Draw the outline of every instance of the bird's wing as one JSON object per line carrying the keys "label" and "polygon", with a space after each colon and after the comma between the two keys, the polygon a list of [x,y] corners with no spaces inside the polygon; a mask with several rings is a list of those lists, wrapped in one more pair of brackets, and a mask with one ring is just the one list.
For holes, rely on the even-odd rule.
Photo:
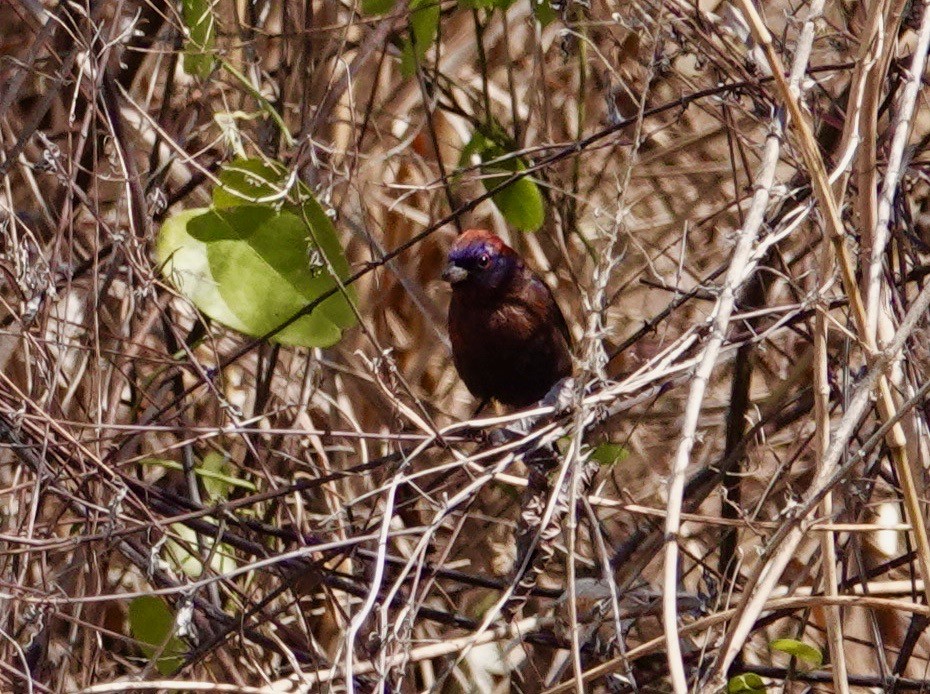
{"label": "bird's wing", "polygon": [[555,324],[565,339],[568,346],[571,350],[572,344],[572,337],[566,321],[551,289],[543,280],[536,276],[533,276],[530,283],[534,293],[537,295],[537,301],[533,302],[538,306],[546,306],[548,315],[546,318]]}

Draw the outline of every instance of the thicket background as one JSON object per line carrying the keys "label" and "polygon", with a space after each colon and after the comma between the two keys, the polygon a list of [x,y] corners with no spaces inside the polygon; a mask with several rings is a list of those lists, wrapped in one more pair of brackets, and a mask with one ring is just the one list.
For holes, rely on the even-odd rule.
{"label": "thicket background", "polygon": [[[930,13],[925,3],[899,0],[764,2],[756,19],[743,1],[370,1],[13,2],[0,4],[0,321],[0,689],[7,691],[468,691],[615,690],[788,691],[925,689],[930,551],[922,521],[930,460],[926,418],[930,138],[925,69]],[[154,250],[161,223],[182,210],[208,205],[221,166],[240,156],[280,162],[309,186],[332,219],[347,259],[358,323],[329,348],[296,348],[253,339],[202,316],[161,272]],[[564,409],[537,411],[519,434],[500,434],[520,417],[490,409],[468,424],[476,405],[453,371],[444,323],[449,290],[437,279],[456,229],[484,226],[504,236],[553,287],[574,334],[578,386]],[[544,206],[540,229],[528,234],[511,225],[533,200],[490,201],[476,158],[461,154],[477,131],[491,140],[504,168],[531,174]],[[507,600],[535,522],[543,522],[525,605]],[[531,461],[554,447],[560,452],[548,469]]]}

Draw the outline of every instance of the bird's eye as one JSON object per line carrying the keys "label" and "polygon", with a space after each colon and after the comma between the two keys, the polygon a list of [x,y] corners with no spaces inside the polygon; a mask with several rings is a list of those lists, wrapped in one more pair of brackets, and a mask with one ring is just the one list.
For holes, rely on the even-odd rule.
{"label": "bird's eye", "polygon": [[479,257],[477,265],[481,269],[487,269],[490,265],[491,261],[490,257],[486,252]]}

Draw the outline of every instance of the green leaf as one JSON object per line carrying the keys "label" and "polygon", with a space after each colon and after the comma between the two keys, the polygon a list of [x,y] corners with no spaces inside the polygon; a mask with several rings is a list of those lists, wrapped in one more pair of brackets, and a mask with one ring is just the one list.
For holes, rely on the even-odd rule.
{"label": "green leaf", "polygon": [[218,452],[212,451],[205,455],[196,471],[201,478],[205,490],[211,501],[219,501],[228,499],[229,493],[238,481],[230,473],[233,469],[225,456]]}
{"label": "green leaf", "polygon": [[481,132],[477,131],[472,134],[471,139],[467,142],[460,155],[458,165],[459,168],[467,168],[475,165],[474,157],[480,157],[484,150],[492,144]]}
{"label": "green leaf", "polygon": [[[230,174],[218,199],[230,207],[187,210],[166,220],[160,231],[156,251],[166,277],[206,315],[232,328],[253,336],[261,336],[276,328],[322,294],[337,286],[324,261],[328,260],[337,274],[346,276],[348,267],[332,223],[306,188],[297,195],[300,204],[287,204],[281,211],[269,205],[237,204],[236,174]],[[289,345],[326,347],[336,343],[345,329],[354,325],[356,320],[348,299],[338,291],[314,310],[274,336],[274,340]],[[268,181],[253,186],[261,192]]]}
{"label": "green leaf", "polygon": [[[545,208],[542,196],[535,182],[530,177],[525,177],[512,183],[492,196],[493,201],[508,222],[519,230],[529,232],[538,230],[543,224],[545,217]],[[505,181],[511,173],[525,170],[525,165],[517,159],[505,160],[482,168],[486,176],[483,181],[486,190],[490,191]],[[488,175],[503,172],[503,176]],[[493,159],[488,155],[485,160]]]}
{"label": "green leaf", "polygon": [[[191,220],[187,229],[193,238],[206,244],[209,267],[225,303],[247,327],[250,334],[258,336],[275,329],[309,303],[334,286],[321,259],[312,257],[304,221],[290,212],[276,212],[264,206],[241,206],[222,212],[212,212]],[[330,346],[341,338],[341,330],[355,320],[343,297],[337,294],[308,316],[303,317],[277,334],[275,339],[287,344],[310,346]]]}
{"label": "green leaf", "polygon": [[205,78],[211,73],[215,64],[215,58],[213,54],[216,32],[211,0],[182,0],[182,14],[184,23],[187,30],[187,37],[183,62],[183,68],[186,74]]}
{"label": "green leaf", "polygon": [[478,9],[491,10],[498,9],[505,10],[514,4],[515,0],[460,0],[459,5],[462,7],[469,9]]}
{"label": "green leaf", "polygon": [[[223,166],[218,177],[220,184],[213,192],[213,207],[221,208],[253,203],[266,204],[279,201],[286,195],[286,203],[279,207],[303,219],[308,226],[310,241],[323,252],[337,274],[342,278],[348,275],[349,267],[342,250],[334,224],[318,202],[309,187],[298,180],[295,186],[287,169],[279,162],[256,159],[239,158]],[[349,325],[355,325],[353,316]]]}
{"label": "green leaf", "polygon": [[559,17],[552,6],[550,0],[529,0],[531,4],[532,10],[535,18],[540,24],[544,28],[553,21]]}
{"label": "green leaf", "polygon": [[361,0],[361,9],[363,14],[370,15],[376,15],[388,12],[393,6],[395,0]]}
{"label": "green leaf", "polygon": [[770,649],[786,653],[810,664],[814,667],[819,667],[823,661],[823,656],[820,650],[806,643],[794,639],[785,638],[773,640],[770,644]]}
{"label": "green leaf", "polygon": [[[210,453],[205,457],[202,465],[194,469],[194,474],[203,479],[205,487],[210,494],[209,482],[216,481],[221,482],[226,488],[237,487],[253,492],[257,491],[256,485],[248,480],[244,480],[223,472],[211,469],[211,466],[205,466],[207,459],[214,455],[225,461],[225,457],[217,453]],[[147,458],[138,462],[144,465],[157,465],[168,469],[180,471],[184,469],[182,464],[173,460],[156,458]],[[225,462],[223,470],[231,470],[232,466]]]}
{"label": "green leaf", "polygon": [[[525,177],[512,183],[493,195],[492,199],[508,223],[521,231],[532,232],[540,228],[545,220],[545,204],[541,193],[536,183],[529,177]],[[486,190],[492,190],[505,181],[513,173],[523,171],[527,168],[521,159],[512,156],[504,158],[507,154],[503,148],[495,144],[489,144],[481,151],[483,183]]]}
{"label": "green leaf", "polygon": [[595,447],[589,458],[604,466],[611,466],[621,462],[627,458],[629,454],[629,450],[623,445],[609,442],[605,442]]}
{"label": "green leaf", "polygon": [[246,204],[265,204],[282,201],[290,191],[287,186],[288,180],[288,172],[284,166],[276,162],[271,162],[253,158],[249,159],[239,158],[223,166],[218,177],[220,184],[214,188],[212,197],[214,208],[226,208]]}
{"label": "green leaf", "polygon": [[[349,265],[346,259],[334,224],[308,187],[300,181],[295,195],[297,203],[291,208],[295,214],[301,218],[307,226],[310,240],[313,246],[321,251],[328,260],[334,271],[341,279],[349,275]],[[350,327],[355,325],[356,317],[346,303],[347,312],[343,317],[342,327]],[[354,295],[350,289],[350,297]]]}
{"label": "green leaf", "polygon": [[[197,533],[186,525],[179,523],[170,525],[172,531],[179,539],[170,538],[165,544],[164,549],[167,558],[176,569],[193,579],[200,578],[204,570],[204,558],[200,555]],[[209,556],[209,567],[217,574],[226,574],[236,569],[236,562],[231,547],[221,542],[213,552],[213,539],[202,535],[200,539]]]}
{"label": "green leaf", "polygon": [[241,320],[225,302],[211,273],[207,255],[207,245],[191,237],[187,229],[191,221],[212,213],[209,208],[196,208],[181,212],[167,219],[161,227],[156,244],[156,253],[158,260],[163,266],[163,273],[181,293],[203,312],[215,320],[241,332],[249,333],[249,326]]}
{"label": "green leaf", "polygon": [[404,76],[409,77],[415,74],[417,66],[423,59],[438,34],[440,15],[440,0],[410,0],[408,8],[410,12],[408,36],[403,43],[401,59],[401,71]]}
{"label": "green leaf", "polygon": [[734,677],[729,680],[727,686],[727,694],[763,694],[766,690],[764,683],[760,676],[754,673],[746,673]]}
{"label": "green leaf", "polygon": [[129,624],[133,637],[139,641],[142,652],[150,659],[160,652],[160,656],[154,665],[163,676],[173,675],[183,664],[183,657],[187,651],[185,642],[174,634],[174,617],[165,602],[157,596],[148,595],[135,598],[130,602],[128,612]]}

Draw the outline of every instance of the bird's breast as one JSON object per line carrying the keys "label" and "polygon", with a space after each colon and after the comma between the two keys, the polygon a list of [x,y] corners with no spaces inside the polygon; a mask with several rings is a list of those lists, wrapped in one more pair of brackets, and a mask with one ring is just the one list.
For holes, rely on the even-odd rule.
{"label": "bird's breast", "polygon": [[502,302],[484,305],[462,300],[457,301],[453,297],[449,317],[450,332],[454,340],[456,335],[466,339],[483,340],[491,350],[513,347],[532,339],[545,323],[542,317],[524,305],[514,302]]}

